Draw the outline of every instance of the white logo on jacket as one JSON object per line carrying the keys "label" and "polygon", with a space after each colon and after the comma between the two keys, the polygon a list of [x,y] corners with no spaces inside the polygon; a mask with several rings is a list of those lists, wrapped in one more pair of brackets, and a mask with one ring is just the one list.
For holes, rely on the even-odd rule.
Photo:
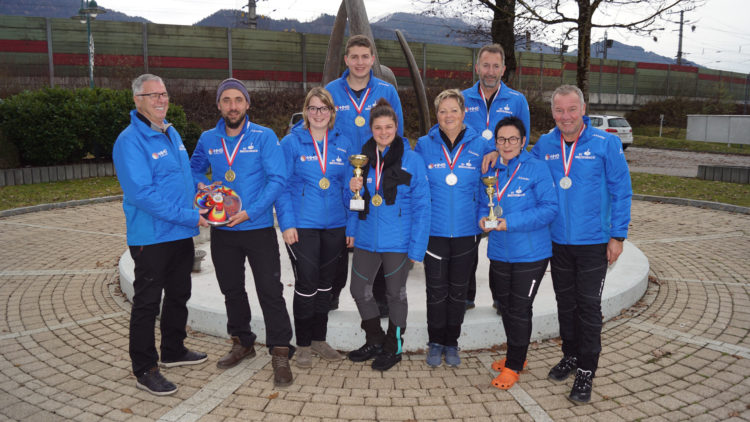
{"label": "white logo on jacket", "polygon": [[596,155],[592,154],[588,148],[585,152],[581,153],[580,152],[576,154],[575,158],[578,159],[584,159],[593,160],[597,158]]}
{"label": "white logo on jacket", "polygon": [[169,154],[168,153],[167,149],[163,149],[163,150],[156,152],[152,153],[152,158],[155,160],[165,157]]}
{"label": "white logo on jacket", "polygon": [[556,154],[546,154],[544,159],[547,161],[550,160],[559,160],[560,158],[560,154],[558,153],[554,153]]}
{"label": "white logo on jacket", "polygon": [[471,162],[472,161],[466,161],[465,163],[461,163],[458,167],[462,169],[477,170],[478,170],[478,168],[473,166]]}
{"label": "white logo on jacket", "polygon": [[218,155],[223,153],[223,148],[218,148],[210,149],[209,147],[208,152],[207,150],[208,155],[212,155],[216,154]]}
{"label": "white logo on jacket", "polygon": [[516,190],[509,193],[508,194],[507,196],[510,197],[524,197],[525,195],[525,191],[524,193],[520,186],[519,185]]}

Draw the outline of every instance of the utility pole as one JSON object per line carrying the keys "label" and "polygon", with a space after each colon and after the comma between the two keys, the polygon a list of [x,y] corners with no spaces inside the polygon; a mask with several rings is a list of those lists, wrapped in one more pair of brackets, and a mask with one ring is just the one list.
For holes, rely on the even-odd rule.
{"label": "utility pole", "polygon": [[677,65],[682,65],[682,50],[683,28],[683,23],[684,11],[681,11],[680,14],[679,38],[678,46],[677,59]]}
{"label": "utility pole", "polygon": [[608,35],[607,31],[605,31],[604,40],[604,51],[603,58],[606,59],[607,59],[608,41]]}
{"label": "utility pole", "polygon": [[257,27],[256,1],[257,0],[248,0],[248,13],[247,17],[248,17],[247,21],[249,29],[256,29]]}

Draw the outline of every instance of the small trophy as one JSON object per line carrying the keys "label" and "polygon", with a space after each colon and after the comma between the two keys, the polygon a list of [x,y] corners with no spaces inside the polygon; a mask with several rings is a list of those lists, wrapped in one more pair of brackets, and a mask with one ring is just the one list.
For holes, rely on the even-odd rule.
{"label": "small trophy", "polygon": [[[361,177],[363,172],[362,168],[368,163],[368,158],[366,155],[358,154],[356,155],[351,155],[349,158],[350,163],[355,167],[354,172],[354,177]],[[350,210],[355,211],[363,211],[365,207],[364,199],[360,195],[358,190],[350,201]]]}
{"label": "small trophy", "polygon": [[494,206],[493,197],[495,192],[494,188],[498,180],[496,176],[488,176],[486,177],[482,177],[482,182],[487,186],[486,191],[489,198],[489,215],[485,221],[484,227],[488,229],[495,229],[498,225],[498,221],[494,211]]}

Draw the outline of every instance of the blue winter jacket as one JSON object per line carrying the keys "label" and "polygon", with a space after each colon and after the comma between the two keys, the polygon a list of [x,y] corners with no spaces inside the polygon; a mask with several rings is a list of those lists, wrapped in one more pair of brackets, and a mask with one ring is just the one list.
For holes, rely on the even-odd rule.
{"label": "blue winter jacket", "polygon": [[361,150],[364,143],[372,137],[369,115],[372,108],[380,98],[386,99],[394,109],[398,118],[398,133],[402,138],[404,124],[400,99],[395,88],[390,84],[373,76],[370,70],[370,79],[362,95],[370,88],[369,94],[363,108],[362,115],[365,119],[365,124],[360,127],[356,126],[354,121],[358,114],[347,93],[348,91],[358,104],[363,98],[356,98],[348,86],[346,79],[349,74],[348,69],[343,72],[341,77],[329,83],[326,88],[332,96],[336,109],[335,129],[340,130],[343,136],[349,139],[357,150]]}
{"label": "blue winter jacket", "polygon": [[[550,232],[550,225],[558,211],[556,191],[553,180],[545,163],[532,157],[522,148],[520,155],[510,160],[508,166],[498,163],[483,176],[498,175],[498,181],[493,199],[494,204],[500,206],[503,212],[501,218],[506,219],[507,231],[490,231],[487,253],[489,259],[504,262],[535,262],[552,256]],[[477,220],[489,215],[488,198],[485,191],[486,186],[480,182],[480,190],[484,195]],[[519,164],[521,165],[498,204],[497,195],[513,174]]]}
{"label": "blue winter jacket", "polygon": [[[207,185],[211,183],[206,176],[207,169],[211,169],[213,181],[221,181],[223,185],[230,187],[239,195],[242,201],[242,209],[246,211],[249,219],[233,227],[218,227],[222,230],[250,230],[270,227],[274,225],[273,205],[284,189],[287,173],[284,154],[277,137],[271,129],[252,123],[246,115],[243,128],[239,135],[230,140],[227,136],[224,119],[220,119],[216,127],[203,133],[199,139],[190,163],[195,185],[201,182]],[[237,176],[232,183],[225,179],[225,173],[229,168],[222,144],[222,137],[226,142],[229,157],[241,138],[241,144],[232,167]]]}
{"label": "blue winter jacket", "polygon": [[142,246],[189,238],[198,234],[199,212],[192,207],[194,191],[187,152],[177,131],[171,125],[165,134],[156,131],[138,118],[133,109],[130,124],[118,137],[113,148],[113,160],[120,185],[123,191],[123,208],[126,220],[128,246]]}
{"label": "blue winter jacket", "polygon": [[[487,129],[494,131],[495,127],[499,121],[506,117],[515,116],[519,118],[523,121],[526,131],[527,139],[530,135],[530,116],[528,103],[524,95],[501,82],[501,85],[491,104],[490,111],[490,117],[489,128],[487,125],[487,106],[479,91],[480,83],[478,81],[475,85],[467,89],[462,92],[465,100],[465,113],[464,123],[468,126],[472,128],[480,134]],[[488,142],[494,150],[494,136]]]}
{"label": "blue winter jacket", "polygon": [[[324,190],[318,184],[323,176],[310,132],[301,126],[296,126],[281,142],[287,164],[289,176],[285,190],[276,202],[276,209],[281,231],[291,228],[309,228],[324,229],[346,227],[350,197],[349,182],[351,175],[348,157],[360,151],[353,152],[351,142],[335,129],[328,131],[328,153],[325,177],[331,182],[329,188]],[[322,141],[319,145],[320,153],[324,154]]]}
{"label": "blue winter jacket", "polygon": [[[398,185],[396,199],[393,205],[383,204],[377,207],[370,204],[366,220],[359,220],[359,213],[352,213],[347,225],[347,236],[355,237],[355,247],[372,252],[389,252],[406,253],[410,259],[419,262],[423,260],[428,242],[431,216],[429,183],[425,172],[424,163],[419,155],[405,146],[401,168],[412,175],[410,185]],[[370,168],[365,182],[371,195],[375,195],[375,170]],[[383,196],[382,185],[379,194]]]}
{"label": "blue winter jacket", "polygon": [[427,134],[419,139],[414,149],[422,158],[425,164],[430,186],[431,202],[431,223],[430,236],[449,237],[473,236],[481,232],[475,219],[477,209],[483,198],[477,192],[476,185],[480,183],[482,158],[489,151],[489,143],[471,128],[467,127],[462,140],[448,153],[452,160],[460,148],[464,146],[453,171],[459,181],[451,187],[444,179],[452,172],[443,151],[445,144],[440,134],[439,128],[436,124]]}
{"label": "blue winter jacket", "polygon": [[[572,180],[572,185],[568,190],[560,188],[559,181],[564,175],[562,154],[560,142],[561,133],[558,128],[540,137],[531,152],[533,156],[546,162],[551,172],[557,192],[560,211],[552,225],[552,240],[559,244],[581,245],[607,243],[611,237],[627,237],[632,193],[630,175],[621,142],[617,136],[591,127],[589,118],[585,115],[583,119],[586,126],[577,144],[569,175]],[[570,153],[570,148],[565,146],[565,152]]]}

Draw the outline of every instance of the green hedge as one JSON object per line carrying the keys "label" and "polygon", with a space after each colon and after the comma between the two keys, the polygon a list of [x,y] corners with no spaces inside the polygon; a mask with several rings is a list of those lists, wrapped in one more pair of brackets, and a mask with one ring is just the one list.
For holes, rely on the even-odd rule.
{"label": "green hedge", "polygon": [[[129,112],[134,108],[131,90],[114,90],[101,88],[72,90],[57,88],[47,88],[36,91],[27,91],[0,101],[0,128],[8,140],[17,147],[22,165],[41,166],[66,164],[80,162],[88,153],[99,159],[110,160],[114,142],[119,134],[130,122]],[[167,118],[184,138],[185,146],[191,152],[201,132],[192,125],[188,125],[183,108],[171,103]]]}

